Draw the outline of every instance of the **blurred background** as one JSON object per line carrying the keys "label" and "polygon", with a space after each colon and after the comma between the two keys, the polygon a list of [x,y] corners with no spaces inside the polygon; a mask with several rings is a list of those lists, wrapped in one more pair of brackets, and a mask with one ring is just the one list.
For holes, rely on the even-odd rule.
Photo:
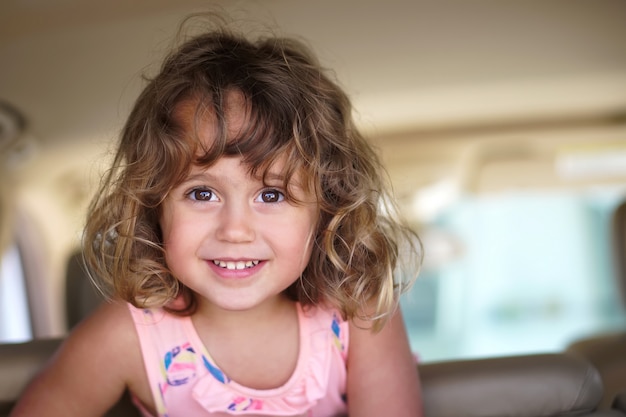
{"label": "blurred background", "polygon": [[286,0],[244,1],[172,0],[96,1],[74,0],[1,0],[0,17],[0,342],[62,336],[69,330],[66,310],[68,261],[79,250],[86,205],[110,154],[111,146],[143,84],[142,75],[153,73],[173,42],[179,24],[189,13],[222,8],[247,31],[271,26],[275,32],[305,39],[352,97],[359,126],[380,150],[394,185],[399,204],[424,241],[425,259],[419,280],[402,301],[413,348],[424,361],[558,351],[579,337],[623,329],[626,323],[622,298],[622,249],[616,245],[616,213],[626,193],[626,2],[619,0],[480,0],[462,1]]}

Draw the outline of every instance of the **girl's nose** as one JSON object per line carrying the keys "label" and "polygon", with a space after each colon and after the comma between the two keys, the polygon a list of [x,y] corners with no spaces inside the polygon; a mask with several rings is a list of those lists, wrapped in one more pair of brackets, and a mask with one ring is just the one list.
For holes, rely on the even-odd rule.
{"label": "girl's nose", "polygon": [[249,210],[245,204],[225,204],[220,214],[217,227],[217,239],[224,241],[238,243],[251,241],[255,238],[253,213]]}

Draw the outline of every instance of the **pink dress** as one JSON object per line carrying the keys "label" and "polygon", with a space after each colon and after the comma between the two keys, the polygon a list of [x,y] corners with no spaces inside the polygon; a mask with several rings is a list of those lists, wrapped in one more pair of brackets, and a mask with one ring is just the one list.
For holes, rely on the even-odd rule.
{"label": "pink dress", "polygon": [[[304,310],[297,303],[300,331],[300,353],[294,373],[282,387],[266,390],[252,389],[238,384],[221,371],[201,341],[189,317],[181,317],[169,314],[160,309],[142,310],[129,306],[139,338],[147,375],[159,417],[229,416],[233,415],[258,416],[338,417],[348,415],[345,399],[346,387],[346,364],[348,348],[348,324],[335,312],[316,307]],[[144,417],[154,417],[136,401],[135,401]]]}

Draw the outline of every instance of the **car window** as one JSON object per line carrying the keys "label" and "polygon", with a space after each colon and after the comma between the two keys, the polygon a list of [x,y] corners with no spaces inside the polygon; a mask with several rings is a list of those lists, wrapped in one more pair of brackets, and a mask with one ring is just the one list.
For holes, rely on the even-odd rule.
{"label": "car window", "polygon": [[24,276],[19,249],[17,245],[13,244],[6,249],[0,258],[0,343],[9,342],[17,342],[29,340],[32,336],[25,281]]}
{"label": "car window", "polygon": [[[402,303],[413,348],[424,361],[541,352],[560,351],[577,338],[623,327],[625,323],[611,251],[611,218],[616,207],[623,199],[623,191],[607,189],[588,191],[521,191],[489,195],[476,195],[464,197],[440,213],[427,227],[436,232],[425,233],[426,257],[424,267],[414,287]],[[429,262],[429,248],[435,252]],[[443,246],[449,249],[437,252],[437,248]]]}

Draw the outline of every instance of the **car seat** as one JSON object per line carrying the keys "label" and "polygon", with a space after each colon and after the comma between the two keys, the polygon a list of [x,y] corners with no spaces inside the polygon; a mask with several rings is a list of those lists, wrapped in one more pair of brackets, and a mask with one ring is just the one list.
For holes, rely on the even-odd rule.
{"label": "car seat", "polygon": [[[600,407],[606,409],[614,406],[618,395],[626,391],[626,329],[622,331],[617,331],[579,339],[573,342],[567,347],[567,351],[580,356],[591,362],[598,370],[605,388]],[[618,205],[612,217],[612,242],[614,265],[616,279],[615,283],[622,301],[621,306],[623,310],[626,305],[626,201]]]}
{"label": "car seat", "polygon": [[[425,417],[626,417],[624,413],[616,409],[598,410],[598,406],[603,394],[603,388],[599,372],[585,359],[564,353],[474,359],[418,364],[421,377]],[[33,341],[24,343],[0,345],[0,417],[6,417],[22,391],[30,380],[47,361],[62,341],[62,339]],[[126,394],[105,417],[129,417],[139,415]]]}

